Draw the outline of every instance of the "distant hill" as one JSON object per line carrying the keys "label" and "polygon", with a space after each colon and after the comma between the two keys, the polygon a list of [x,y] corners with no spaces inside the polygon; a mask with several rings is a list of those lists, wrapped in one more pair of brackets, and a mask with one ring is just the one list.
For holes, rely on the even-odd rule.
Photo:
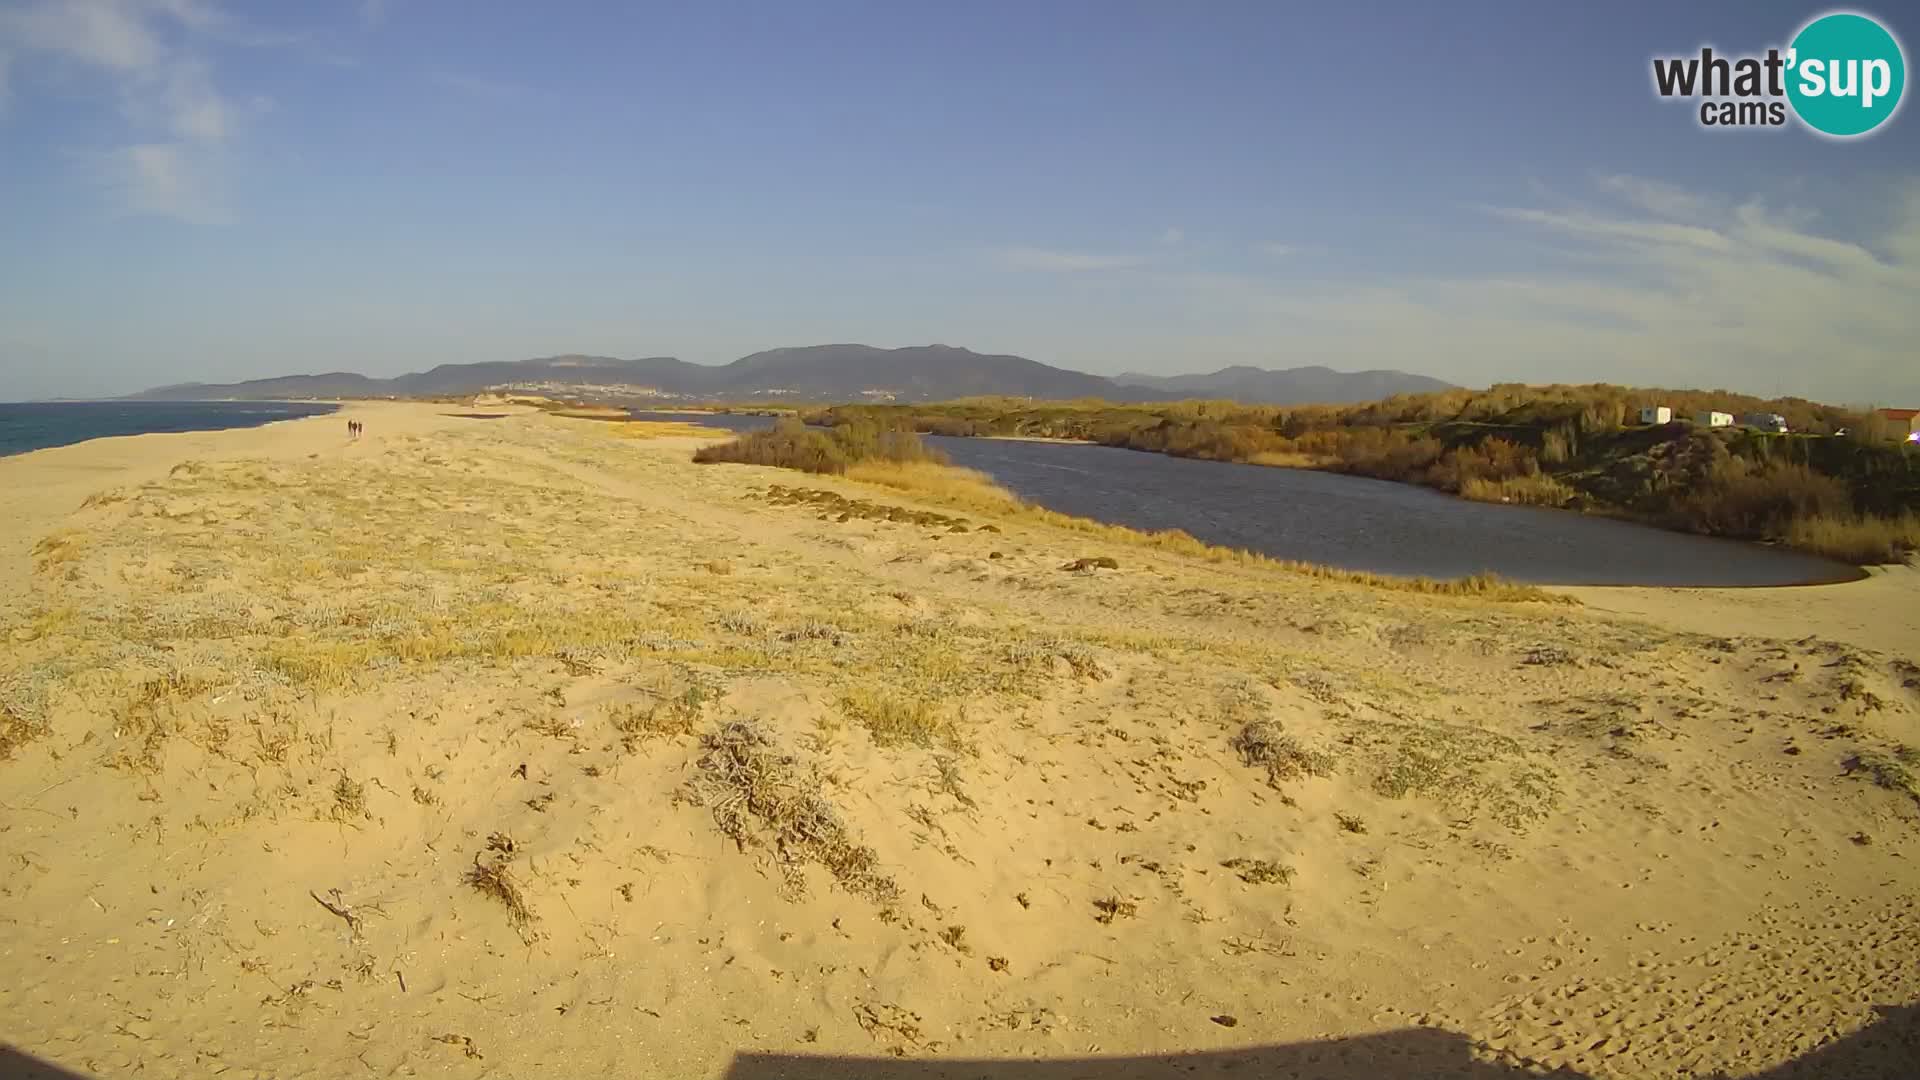
{"label": "distant hill", "polygon": [[1018,356],[981,354],[962,348],[934,345],[889,350],[860,345],[842,344],[769,350],[744,357],[720,368],[722,391],[763,395],[781,393],[812,400],[849,400],[888,395],[900,400],[928,401],[989,394],[1055,399],[1113,396],[1118,385],[1104,377],[1058,368]]}
{"label": "distant hill", "polygon": [[1351,401],[1448,386],[1436,380],[1394,372],[1337,373],[1321,367],[1278,372],[1233,367],[1207,376],[1122,376],[1119,380],[1051,366],[1018,356],[987,354],[945,345],[883,349],[854,343],[771,349],[722,365],[699,365],[668,357],[626,359],[575,354],[526,360],[441,365],[428,371],[381,379],[350,372],[287,376],[226,384],[177,384],[130,395],[141,400],[269,399],[451,396],[503,390],[614,402],[714,400],[819,403],[874,401],[924,402],[983,395],[1047,399],[1102,398],[1115,401],[1158,401],[1188,396],[1235,397],[1251,402]]}
{"label": "distant hill", "polygon": [[413,397],[461,395],[504,386],[545,387],[620,387],[645,397],[651,391],[679,397],[681,387],[695,388],[716,369],[668,358],[625,359],[570,355],[517,361],[441,365],[426,371],[383,380],[349,372],[286,376],[225,384],[187,383],[154,388],[128,397],[147,400],[262,399],[322,397]]}
{"label": "distant hill", "polygon": [[1277,404],[1349,403],[1374,400],[1400,394],[1425,393],[1455,388],[1451,384],[1430,377],[1393,370],[1337,371],[1320,365],[1273,370],[1237,364],[1208,374],[1157,376],[1130,373],[1114,376],[1113,382],[1191,397],[1230,399],[1248,403]]}

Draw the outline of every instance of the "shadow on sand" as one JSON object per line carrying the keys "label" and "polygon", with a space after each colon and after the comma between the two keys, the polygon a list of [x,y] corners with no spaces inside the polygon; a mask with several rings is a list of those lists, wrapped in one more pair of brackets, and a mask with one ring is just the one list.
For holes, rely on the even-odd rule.
{"label": "shadow on sand", "polygon": [[[1200,1077],[1271,1078],[1275,1080],[1514,1080],[1543,1077],[1586,1080],[1587,1074],[1569,1069],[1549,1070],[1475,1060],[1473,1040],[1462,1034],[1436,1029],[1415,1028],[1376,1035],[1216,1052],[1129,1057],[1035,1060],[942,1060],[835,1057],[755,1053],[738,1053],[724,1080],[1155,1080]],[[1920,1079],[1920,1006],[1879,1007],[1879,1018],[1868,1027],[1795,1060],[1753,1076],[1755,1080],[1903,1080]]]}
{"label": "shadow on sand", "polygon": [[[1474,1041],[1464,1035],[1441,1030],[1416,1028],[1376,1035],[1226,1051],[1130,1057],[1059,1059],[906,1059],[758,1053],[738,1053],[723,1080],[1152,1080],[1214,1076],[1282,1080],[1514,1080],[1543,1077],[1584,1080],[1585,1073],[1489,1063],[1473,1059]],[[1920,1075],[1920,1006],[1881,1007],[1876,1023],[1799,1058],[1750,1077],[1754,1080],[1912,1080]],[[0,1080],[91,1080],[87,1075],[49,1063],[7,1046],[0,1046]]]}

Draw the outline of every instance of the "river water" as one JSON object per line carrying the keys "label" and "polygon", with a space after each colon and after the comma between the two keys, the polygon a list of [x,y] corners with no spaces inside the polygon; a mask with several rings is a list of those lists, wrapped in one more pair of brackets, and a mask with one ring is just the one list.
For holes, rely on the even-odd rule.
{"label": "river water", "polygon": [[[1423,487],[1316,471],[1205,461],[1092,445],[924,436],[958,465],[979,470],[1028,501],[1057,511],[1141,529],[1178,528],[1210,543],[1355,570],[1449,578],[1489,571],[1520,583],[1673,586],[1771,586],[1850,580],[1861,576],[1855,567],[1782,548],[1692,535],[1565,511],[1470,502]],[[772,422],[762,417],[635,413],[637,419],[688,420],[733,430],[754,430]]]}

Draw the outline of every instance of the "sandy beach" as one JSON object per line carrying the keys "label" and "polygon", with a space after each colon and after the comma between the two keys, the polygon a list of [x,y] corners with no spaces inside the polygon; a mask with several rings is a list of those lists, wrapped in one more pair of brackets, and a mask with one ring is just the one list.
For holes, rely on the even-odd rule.
{"label": "sandy beach", "polygon": [[1422,595],[1171,553],[830,477],[688,460],[701,437],[525,410],[394,403],[244,430],[103,440],[0,459],[0,1038],[0,1074],[273,1077],[1319,1077],[1913,1077],[1920,1053],[1920,573],[1898,568],[1850,584],[1779,590],[1572,589],[1577,605]]}

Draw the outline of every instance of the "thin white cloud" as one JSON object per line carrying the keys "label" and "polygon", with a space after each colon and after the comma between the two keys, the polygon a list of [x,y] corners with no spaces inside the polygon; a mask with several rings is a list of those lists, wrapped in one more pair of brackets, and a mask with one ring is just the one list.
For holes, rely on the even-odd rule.
{"label": "thin white cloud", "polygon": [[204,64],[190,60],[169,65],[161,95],[170,128],[181,138],[212,141],[224,139],[233,131],[234,109],[214,88]]}
{"label": "thin white cloud", "polygon": [[208,175],[207,158],[192,147],[176,143],[146,143],[126,147],[110,156],[107,181],[116,188],[127,212],[165,217],[196,224],[226,224],[232,218],[217,195],[217,183]]}
{"label": "thin white cloud", "polygon": [[1711,201],[1668,183],[1634,176],[1617,174],[1601,177],[1598,182],[1598,188],[1617,197],[1632,207],[1667,219],[1696,220],[1711,212]]}
{"label": "thin white cloud", "polygon": [[43,2],[0,12],[0,37],[14,42],[23,49],[50,53],[105,68],[122,71],[141,71],[157,62],[163,49],[147,24],[142,5],[104,0],[43,0]]}
{"label": "thin white cloud", "polygon": [[1876,274],[1895,270],[1865,248],[1858,245],[1807,233],[1787,225],[1767,211],[1758,201],[1742,204],[1735,212],[1738,239],[1773,253],[1796,256],[1844,269],[1852,269]]}
{"label": "thin white cloud", "polygon": [[235,135],[245,114],[265,112],[271,103],[256,97],[250,109],[237,107],[217,88],[211,66],[198,50],[209,42],[245,45],[283,44],[293,39],[249,29],[204,0],[42,0],[0,11],[0,38],[15,46],[14,67],[29,58],[103,75],[118,92],[131,133],[127,144],[107,154],[109,183],[128,211],[203,223],[229,219],[216,196],[221,146]]}
{"label": "thin white cloud", "polygon": [[1062,251],[1027,247],[1017,247],[1004,250],[998,254],[1002,265],[1015,270],[1066,273],[1120,269],[1144,265],[1147,261],[1144,256],[1117,254],[1100,254]]}
{"label": "thin white cloud", "polygon": [[[1568,258],[1544,264],[1531,254],[1484,270],[1393,275],[1357,280],[1301,279],[1280,268],[1263,275],[1154,275],[1171,308],[1209,327],[1213,338],[1177,342],[1188,355],[1208,355],[1208,362],[1259,362],[1272,341],[1286,340],[1290,356],[1329,363],[1398,367],[1480,385],[1498,381],[1605,381],[1654,386],[1721,387],[1842,402],[1867,400],[1920,404],[1920,366],[1913,363],[1920,327],[1920,177],[1888,191],[1885,221],[1860,223],[1866,244],[1847,238],[1814,214],[1654,185],[1632,187],[1610,179],[1595,186],[1630,209],[1568,211],[1527,206],[1490,208],[1512,238],[1543,243]],[[1140,341],[1139,348],[1162,349],[1175,342]],[[1629,189],[1644,198],[1619,199]]]}
{"label": "thin white cloud", "polygon": [[1577,211],[1552,211],[1529,208],[1489,207],[1488,212],[1513,221],[1625,243],[1649,243],[1690,247],[1719,252],[1729,251],[1731,246],[1727,238],[1711,228],[1658,221],[1610,218]]}
{"label": "thin white cloud", "polygon": [[1185,242],[1186,236],[1184,230],[1178,227],[1169,226],[1161,235],[1161,242],[1168,246],[1177,246]]}
{"label": "thin white cloud", "polygon": [[385,22],[388,12],[388,5],[386,0],[361,0],[359,8],[359,17],[362,25],[370,28],[378,26]]}
{"label": "thin white cloud", "polygon": [[1268,255],[1278,258],[1285,258],[1299,253],[1300,249],[1296,246],[1276,242],[1263,244],[1260,249]]}

